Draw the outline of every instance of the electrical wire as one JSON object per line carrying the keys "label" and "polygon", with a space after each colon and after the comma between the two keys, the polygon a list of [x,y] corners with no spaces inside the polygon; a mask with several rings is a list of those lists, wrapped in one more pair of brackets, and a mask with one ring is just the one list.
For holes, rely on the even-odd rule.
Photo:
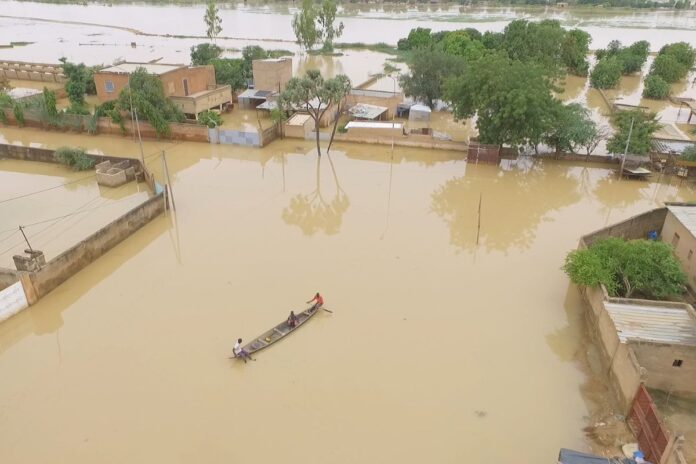
{"label": "electrical wire", "polygon": [[58,185],[44,189],[24,194],[6,199],[0,200],[0,204],[19,199],[23,198],[37,194],[52,190],[68,185],[78,182],[82,181],[89,178],[95,177],[95,174],[91,174],[91,175],[80,178]]}

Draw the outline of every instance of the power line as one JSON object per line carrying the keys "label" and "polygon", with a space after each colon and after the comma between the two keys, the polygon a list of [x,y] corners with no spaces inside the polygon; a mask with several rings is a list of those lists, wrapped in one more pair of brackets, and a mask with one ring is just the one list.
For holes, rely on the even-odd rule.
{"label": "power line", "polygon": [[0,200],[0,204],[19,199],[23,198],[37,194],[52,190],[68,185],[85,180],[92,177],[95,177],[95,173],[90,175],[68,182],[58,185],[44,189],[28,193],[14,197],[9,198],[2,200]]}

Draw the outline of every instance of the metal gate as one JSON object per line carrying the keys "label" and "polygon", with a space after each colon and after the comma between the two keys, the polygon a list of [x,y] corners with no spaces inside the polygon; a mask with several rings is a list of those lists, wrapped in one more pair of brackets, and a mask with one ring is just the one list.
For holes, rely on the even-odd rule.
{"label": "metal gate", "polygon": [[656,407],[650,395],[642,383],[638,389],[629,413],[627,422],[637,441],[640,448],[645,454],[645,458],[652,463],[659,464],[669,442],[669,435],[661,420]]}

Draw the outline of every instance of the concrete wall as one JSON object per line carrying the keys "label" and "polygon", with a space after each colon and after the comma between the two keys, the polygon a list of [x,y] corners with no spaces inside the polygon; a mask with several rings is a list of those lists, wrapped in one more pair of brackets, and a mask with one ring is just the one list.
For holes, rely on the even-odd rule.
{"label": "concrete wall", "polygon": [[248,132],[225,129],[208,129],[210,143],[260,147],[262,146],[260,133],[256,132]]}
{"label": "concrete wall", "polygon": [[588,246],[597,240],[612,237],[620,237],[628,240],[646,238],[649,231],[656,230],[660,235],[667,215],[667,208],[664,207],[655,209],[639,215],[634,216],[626,220],[583,236],[581,239],[581,246]]}
{"label": "concrete wall", "polygon": [[0,290],[2,290],[13,284],[19,280],[19,272],[13,269],[6,268],[0,267]]}
{"label": "concrete wall", "polygon": [[[673,245],[675,253],[681,264],[682,268],[687,275],[691,286],[696,288],[696,256],[693,256],[696,251],[696,239],[693,235],[672,213],[668,211],[662,228],[661,239],[665,242]],[[678,241],[675,237],[676,233],[678,237]]]}
{"label": "concrete wall", "polygon": [[292,78],[292,58],[281,58],[279,59],[270,59],[254,60],[252,63],[252,68],[254,84],[254,89],[279,92],[284,90],[288,81]]}
{"label": "concrete wall", "polygon": [[8,61],[2,60],[0,63],[0,77],[5,77],[8,79],[20,79],[45,82],[56,82],[61,83],[65,82],[66,78],[63,73],[62,66],[58,64],[32,63],[13,61]]}
{"label": "concrete wall", "polygon": [[221,109],[222,105],[232,102],[232,93],[230,85],[224,85],[214,89],[208,90],[203,93],[196,96],[173,96],[169,99],[185,114],[197,115],[203,111],[215,108]]}
{"label": "concrete wall", "polygon": [[615,326],[604,306],[604,302],[607,297],[605,290],[601,287],[584,288],[583,292],[590,305],[590,310],[586,314],[591,332],[601,349],[604,364],[610,380],[611,386],[625,414],[629,409],[639,385],[644,379],[645,370],[641,368],[631,346],[620,343]]}
{"label": "concrete wall", "polygon": [[40,270],[29,275],[32,288],[38,298],[43,297],[62,283],[101,256],[163,212],[165,208],[165,202],[164,193],[160,193],[145,201],[117,219],[51,260]]}
{"label": "concrete wall", "polygon": [[[637,361],[646,371],[645,383],[648,387],[665,391],[681,397],[696,398],[696,346],[670,345],[631,342],[629,343],[635,354]],[[682,365],[678,367],[672,365],[675,360],[682,360]]]}

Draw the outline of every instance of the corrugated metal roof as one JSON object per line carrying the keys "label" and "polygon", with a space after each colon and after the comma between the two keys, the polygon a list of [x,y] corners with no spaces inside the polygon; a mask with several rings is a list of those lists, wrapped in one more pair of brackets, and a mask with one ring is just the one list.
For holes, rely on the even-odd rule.
{"label": "corrugated metal roof", "polygon": [[150,74],[161,75],[174,70],[185,67],[185,65],[177,64],[151,63],[136,63],[127,62],[105,68],[97,72],[110,73],[127,73],[129,74],[134,72],[139,68],[143,68]]}
{"label": "corrugated metal roof", "polygon": [[696,237],[696,205],[692,206],[680,205],[667,205],[668,210],[673,214],[692,235]]}
{"label": "corrugated metal roof", "polygon": [[357,118],[368,119],[375,119],[388,110],[388,108],[380,106],[362,103],[358,103],[349,109],[349,113],[353,116]]}
{"label": "corrugated metal roof", "polygon": [[637,305],[611,302],[607,301],[605,306],[616,328],[619,338],[622,343],[629,341],[639,341],[692,346],[696,346],[696,321],[685,308],[671,308],[656,306]]}

